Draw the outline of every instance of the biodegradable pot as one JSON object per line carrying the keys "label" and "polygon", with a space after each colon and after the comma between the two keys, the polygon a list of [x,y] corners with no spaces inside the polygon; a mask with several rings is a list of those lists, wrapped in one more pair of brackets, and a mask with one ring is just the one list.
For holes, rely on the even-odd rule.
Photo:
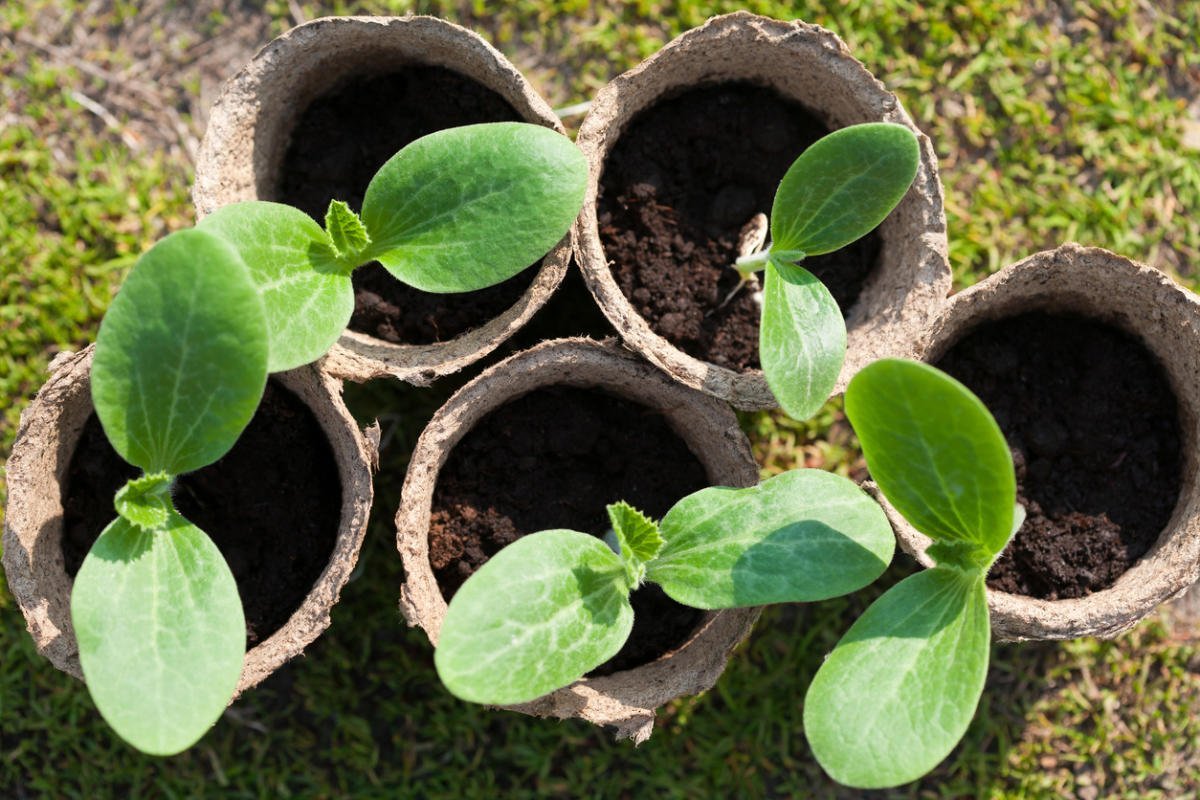
{"label": "biodegradable pot", "polygon": [[[432,504],[439,473],[454,446],[489,412],[535,389],[556,385],[601,389],[661,413],[702,464],[711,484],[742,487],[757,483],[758,471],[746,438],[726,405],[681,385],[614,345],[582,339],[548,341],[496,364],[463,387],[435,415],[419,438],[407,473],[397,517],[397,544],[407,573],[399,606],[409,624],[423,627],[435,647],[447,607],[429,560],[429,535]],[[733,648],[747,636],[760,610],[754,608],[709,612],[686,644],[649,664],[602,677],[585,679],[537,700],[509,708],[534,716],[559,718],[580,717],[598,725],[615,726],[616,737],[644,741],[652,732],[655,708],[674,698],[701,692],[715,685]]]}
{"label": "biodegradable pot", "polygon": [[[8,498],[5,521],[3,562],[9,587],[24,615],[39,652],[59,669],[79,679],[83,679],[70,613],[70,596],[74,580],[65,572],[62,548],[63,526],[63,482],[85,423],[93,413],[90,385],[92,346],[78,353],[62,353],[51,365],[51,377],[23,414],[7,468]],[[280,629],[247,652],[237,694],[252,688],[314,641],[330,625],[330,612],[355,565],[365,533],[373,495],[371,473],[377,458],[377,428],[361,432],[341,401],[341,383],[310,366],[272,376],[308,406],[328,438],[336,463],[342,490],[340,525],[334,549],[324,570],[304,600]]]}
{"label": "biodegradable pot", "polygon": [[847,317],[849,351],[835,390],[841,391],[855,371],[879,357],[912,355],[908,346],[942,306],[951,286],[943,198],[934,149],[896,98],[857,61],[836,34],[804,22],[781,22],[741,12],[715,18],[677,38],[639,66],[617,78],[599,91],[576,140],[589,160],[590,182],[580,222],[577,258],[592,294],[626,343],[682,383],[728,401],[742,409],[774,408],[777,404],[759,370],[734,371],[690,356],[654,331],[623,294],[612,274],[599,234],[597,208],[599,188],[606,161],[627,126],[642,111],[689,88],[736,81],[762,85],[802,104],[831,129],[867,122],[886,121],[906,126],[919,136],[921,164],[911,190],[879,229],[883,245],[876,265]]}
{"label": "biodegradable pot", "polygon": [[[239,73],[227,82],[213,107],[198,158],[192,199],[199,219],[225,204],[251,200],[275,200],[278,196],[283,162],[294,126],[311,102],[349,78],[386,74],[408,65],[447,67],[501,96],[523,120],[566,133],[559,119],[519,72],[500,52],[470,30],[432,17],[327,17],[295,27],[266,45]],[[416,385],[427,385],[436,378],[456,372],[489,353],[527,322],[556,289],[566,272],[572,248],[569,235],[544,258],[531,285],[514,305],[484,325],[443,342],[428,344],[396,344],[348,329],[323,361],[323,367],[333,376],[359,382],[389,375]]]}
{"label": "biodegradable pot", "polygon": [[[1170,519],[1150,550],[1109,588],[1077,599],[1045,600],[988,589],[993,634],[998,640],[1067,639],[1083,636],[1115,637],[1151,613],[1157,605],[1186,591],[1200,576],[1200,477],[1196,458],[1200,447],[1200,300],[1160,272],[1104,250],[1068,244],[1052,251],[1039,253],[1010,266],[952,298],[944,312],[924,335],[920,347],[922,359],[933,363],[980,324],[1032,311],[1079,314],[1136,336],[1161,364],[1178,402],[1183,460],[1179,495]],[[924,552],[931,541],[911,527],[888,503],[883,503],[903,549],[927,567],[933,563]]]}

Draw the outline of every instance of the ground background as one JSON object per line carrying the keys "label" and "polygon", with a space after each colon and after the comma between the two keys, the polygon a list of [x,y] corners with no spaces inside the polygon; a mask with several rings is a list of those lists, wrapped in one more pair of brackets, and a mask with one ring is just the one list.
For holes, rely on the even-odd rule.
{"label": "ground background", "polygon": [[[188,184],[207,109],[225,80],[264,42],[299,21],[330,13],[432,13],[465,23],[500,47],[557,108],[587,99],[605,81],[710,15],[740,8],[829,26],[896,92],[937,147],[945,189],[952,265],[960,288],[1029,253],[1071,239],[1112,249],[1165,270],[1195,289],[1200,276],[1200,3],[1162,0],[886,0],[727,3],[528,0],[506,3],[264,1],[179,3],[11,0],[0,8],[0,458],[8,455],[20,411],[41,383],[53,353],[91,342],[103,310],[136,255],[164,234],[191,223]],[[168,761],[141,757],[120,743],[103,724],[82,687],[37,656],[0,576],[0,797],[839,797],[1186,798],[1200,794],[1200,651],[1160,617],[1117,641],[997,647],[980,712],[963,743],[935,773],[919,783],[883,794],[842,790],[826,780],[809,754],[798,723],[804,686],[866,596],[800,608],[771,608],[715,690],[666,708],[652,740],[636,750],[579,721],[553,722],[482,710],[453,700],[439,687],[424,636],[402,626],[395,604],[401,575],[389,528],[407,449],[446,389],[423,393],[373,387],[350,394],[362,414],[382,417],[387,445],[375,516],[356,580],[347,587],[330,631],[306,654],[235,705],[195,749]],[[800,425],[766,413],[744,418],[766,472],[803,464],[857,472],[862,466],[836,404],[815,422]]]}

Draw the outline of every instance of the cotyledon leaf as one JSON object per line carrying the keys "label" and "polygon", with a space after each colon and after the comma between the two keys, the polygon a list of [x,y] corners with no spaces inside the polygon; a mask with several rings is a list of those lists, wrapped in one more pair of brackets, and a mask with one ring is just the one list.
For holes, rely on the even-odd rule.
{"label": "cotyledon leaf", "polygon": [[452,694],[472,702],[501,705],[530,701],[570,684],[617,653],[628,637],[633,619],[622,561],[601,539],[579,532],[555,530],[526,535],[501,550],[465,582],[451,600],[440,631],[434,661],[440,678]]}
{"label": "cotyledon leaf", "polygon": [[155,755],[173,755],[192,745],[216,722],[234,694],[242,669],[246,645],[244,616],[235,580],[218,549],[205,533],[173,512],[164,526],[144,530],[118,517],[97,539],[76,576],[71,599],[71,612],[83,671],[90,694],[103,717],[121,737],[140,750]]}

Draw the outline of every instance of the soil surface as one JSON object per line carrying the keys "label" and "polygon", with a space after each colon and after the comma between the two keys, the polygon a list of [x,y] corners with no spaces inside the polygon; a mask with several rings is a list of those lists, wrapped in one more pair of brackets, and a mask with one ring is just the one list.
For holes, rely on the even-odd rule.
{"label": "soil surface", "polygon": [[993,412],[1013,451],[1018,481],[1018,499],[1026,508],[1028,518],[988,576],[990,588],[1049,600],[1081,597],[1109,586],[1152,547],[1169,519],[1179,496],[1181,479],[1181,433],[1177,403],[1163,368],[1139,340],[1113,327],[1078,316],[1029,313],[986,324],[966,335],[937,364],[972,389]]}
{"label": "soil surface", "polygon": [[[501,96],[460,74],[441,67],[412,66],[390,74],[351,78],[315,100],[298,119],[283,165],[279,199],[297,207],[323,223],[330,199],[341,199],[358,212],[370,179],[397,151],[417,138],[443,129],[485,122],[520,121],[520,116]],[[426,344],[452,339],[491,320],[515,304],[534,279],[537,269],[528,269],[499,285],[475,292],[456,294],[426,293],[402,284],[376,262],[353,273],[357,304],[349,328],[395,343]]]}
{"label": "soil surface", "polygon": [[[556,387],[537,390],[506,404],[485,417],[455,447],[441,471],[434,496],[430,536],[430,559],[440,587],[447,600],[488,558],[522,535],[548,529],[565,528],[602,536],[610,528],[605,505],[623,499],[657,520],[680,498],[709,485],[702,465],[659,413],[598,390]],[[655,585],[646,584],[631,595],[635,619],[630,639],[616,656],[589,674],[597,677],[648,663],[687,642],[705,614],[674,602]]]}
{"label": "soil surface", "polygon": [[[606,159],[598,203],[599,234],[620,290],[656,332],[691,356],[735,370],[760,366],[757,353],[760,308],[746,289],[720,307],[739,280],[733,265],[740,231],[757,212],[769,215],[778,183],[796,157],[830,130],[803,106],[767,88],[742,82],[699,87],[660,102],[634,117]],[[845,314],[857,299],[879,253],[882,239],[874,232],[842,250],[805,260],[802,265],[824,281]]]}
{"label": "soil surface", "polygon": [[[341,514],[341,486],[332,450],[315,417],[296,396],[270,381],[258,410],[232,450],[215,464],[178,478],[173,494],[179,513],[208,534],[222,552],[236,580],[247,621],[247,648],[257,645],[283,626],[303,601],[328,562],[335,545]],[[122,460],[105,437],[97,416],[93,414],[86,424],[71,461],[63,487],[63,555],[67,573],[74,577],[95,539],[116,517],[112,500],[118,488],[141,471]]]}

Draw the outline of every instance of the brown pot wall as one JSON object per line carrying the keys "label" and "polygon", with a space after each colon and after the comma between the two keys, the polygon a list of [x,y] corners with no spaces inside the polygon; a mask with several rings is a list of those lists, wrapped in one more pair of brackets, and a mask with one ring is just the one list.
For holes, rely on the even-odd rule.
{"label": "brown pot wall", "polygon": [[[199,153],[193,197],[198,219],[227,204],[247,200],[275,200],[282,164],[293,128],[309,103],[348,77],[386,73],[411,64],[446,67],[470,78],[504,98],[525,121],[565,132],[558,118],[513,65],[481,37],[465,28],[429,16],[403,17],[327,17],[295,27],[265,46],[225,87],[214,106]],[[568,267],[571,251],[569,235],[546,256],[531,286],[512,307],[486,324],[445,342],[417,345],[396,344],[348,329],[322,362],[333,376],[359,382],[389,375],[420,386],[457,371],[486,355],[525,324],[557,288]]]}
{"label": "brown pot wall", "polygon": [[683,383],[747,409],[773,408],[777,405],[759,369],[736,372],[689,356],[654,331],[632,306],[615,281],[599,236],[597,216],[598,191],[606,160],[627,125],[638,113],[687,88],[720,82],[749,81],[770,88],[804,105],[832,129],[859,123],[883,121],[904,125],[918,135],[921,151],[920,169],[909,193],[879,229],[884,243],[877,264],[857,301],[847,314],[848,354],[835,390],[841,392],[852,375],[865,364],[884,356],[911,356],[916,334],[928,324],[944,302],[951,286],[942,191],[932,142],[919,131],[896,97],[868,72],[834,33],[804,22],[782,22],[741,12],[711,19],[706,25],[683,34],[636,68],[613,80],[598,93],[576,140],[589,160],[590,182],[580,222],[577,256],[590,290],[627,344]]}
{"label": "brown pot wall", "polygon": [[[70,616],[70,597],[74,580],[65,572],[62,550],[62,484],[84,425],[93,412],[90,388],[91,347],[78,353],[60,355],[51,365],[51,377],[22,415],[16,441],[6,467],[9,493],[5,519],[3,563],[9,587],[24,615],[39,652],[61,670],[82,680],[77,647]],[[280,630],[247,652],[237,694],[253,687],[315,640],[330,625],[330,612],[356,563],[366,528],[373,495],[371,473],[376,459],[375,428],[363,435],[341,401],[341,383],[310,366],[273,376],[310,408],[329,439],[342,485],[342,505],[339,532],[329,562],[300,607]]]}
{"label": "brown pot wall", "polygon": [[[1179,404],[1184,459],[1180,495],[1171,518],[1152,549],[1109,588],[1081,598],[1050,601],[988,589],[994,638],[1001,640],[1068,639],[1083,636],[1113,637],[1137,624],[1159,604],[1183,592],[1200,577],[1200,472],[1197,461],[1200,450],[1200,300],[1159,271],[1101,249],[1069,244],[1055,250],[1039,253],[1008,267],[954,297],[923,338],[920,358],[933,363],[979,324],[1031,311],[1075,313],[1116,327],[1139,338],[1163,365]],[[911,527],[888,503],[882,502],[903,549],[927,567],[933,563],[924,552],[931,540]]]}
{"label": "brown pot wall", "polygon": [[[429,536],[432,501],[439,471],[453,448],[487,413],[539,387],[566,386],[602,389],[662,413],[701,462],[712,484],[741,487],[757,483],[758,469],[734,414],[722,403],[679,384],[617,346],[581,339],[549,341],[504,360],[467,384],[436,413],[418,441],[409,466],[396,519],[398,548],[407,574],[399,606],[409,624],[423,628],[435,646],[447,606],[429,561]],[[674,698],[698,693],[712,687],[724,669],[730,652],[749,632],[760,609],[739,609],[709,613],[694,637],[677,650],[649,664],[607,676],[583,680],[530,703],[509,708],[536,716],[562,718],[579,717],[599,725],[615,725],[617,737],[644,741],[652,732],[655,708]]]}

